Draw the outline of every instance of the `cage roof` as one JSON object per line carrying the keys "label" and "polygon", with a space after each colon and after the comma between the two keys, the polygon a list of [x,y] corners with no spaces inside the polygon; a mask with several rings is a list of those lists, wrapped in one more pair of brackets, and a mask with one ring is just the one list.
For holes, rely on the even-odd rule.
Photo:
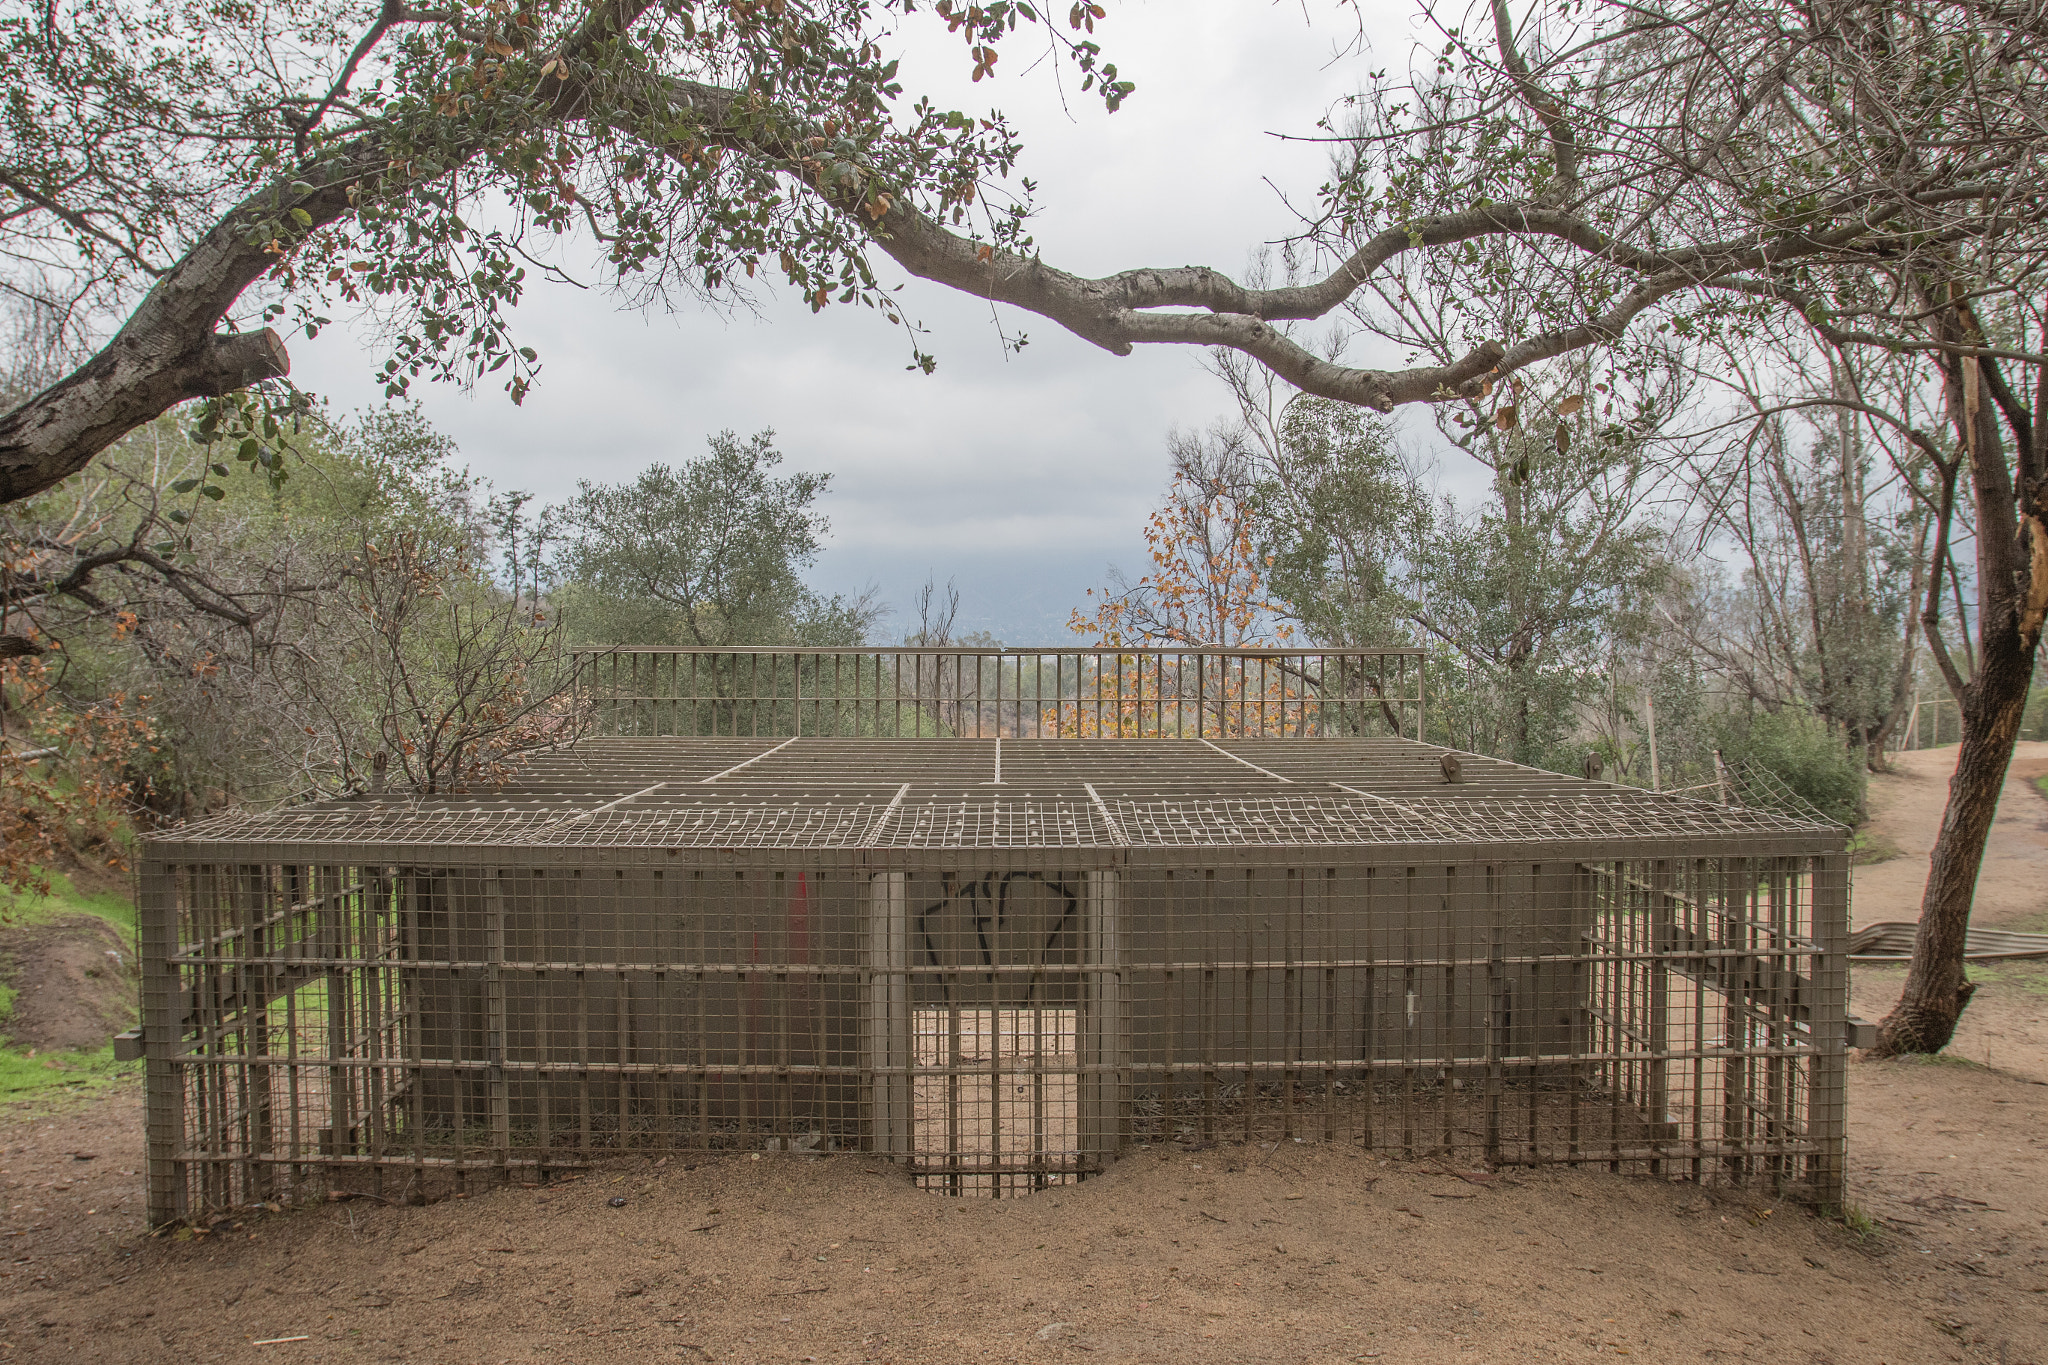
{"label": "cage roof", "polygon": [[1440,747],[1394,738],[1251,740],[930,740],[805,738],[597,738],[536,756],[503,787],[457,795],[366,794],[255,813],[231,813],[164,833],[162,845],[301,844],[380,847],[536,847],[865,850],[1054,848],[1105,849],[1247,848],[1459,844],[1702,844],[1702,853],[1758,840],[1838,846],[1843,830],[1825,822],[1554,774],[1462,753],[1460,782],[1445,781]]}

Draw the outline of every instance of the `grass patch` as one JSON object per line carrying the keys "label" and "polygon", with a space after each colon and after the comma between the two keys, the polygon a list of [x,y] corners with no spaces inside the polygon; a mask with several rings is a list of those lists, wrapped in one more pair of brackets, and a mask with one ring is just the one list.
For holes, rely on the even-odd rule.
{"label": "grass patch", "polygon": [[142,1074],[142,1062],[116,1062],[110,1044],[92,1051],[31,1053],[13,1048],[0,1049],[0,1105],[11,1107],[20,1102],[42,1103],[71,1095],[88,1096]]}
{"label": "grass patch", "polygon": [[132,941],[137,931],[137,915],[133,901],[126,895],[114,892],[87,895],[78,891],[69,878],[61,873],[52,873],[50,894],[44,896],[22,893],[0,893],[0,924],[34,924],[69,915],[86,914],[103,919]]}
{"label": "grass patch", "polygon": [[1990,963],[1966,963],[1966,978],[1973,983],[2014,989],[2030,994],[2048,996],[2048,962],[2022,961]]}
{"label": "grass patch", "polygon": [[1885,984],[1895,982],[1902,982],[1907,970],[1907,963],[1901,962],[1852,962],[1849,966],[1852,982]]}
{"label": "grass patch", "polygon": [[1989,1070],[1985,1063],[1972,1060],[1948,1051],[1938,1053],[1907,1053],[1891,1059],[1901,1064],[1954,1068],[1981,1071]]}
{"label": "grass patch", "polygon": [[1882,863],[1903,855],[1903,849],[1867,825],[1852,832],[1847,847],[1851,866],[1864,866]]}
{"label": "grass patch", "polygon": [[1860,1241],[1869,1241],[1877,1237],[1883,1230],[1877,1219],[1859,1205],[1850,1204],[1845,1206],[1822,1209],[1823,1217],[1838,1222]]}

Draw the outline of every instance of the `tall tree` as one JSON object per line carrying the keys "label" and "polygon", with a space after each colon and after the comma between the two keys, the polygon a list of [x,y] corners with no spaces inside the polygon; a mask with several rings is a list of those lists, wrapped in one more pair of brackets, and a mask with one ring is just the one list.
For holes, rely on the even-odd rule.
{"label": "tall tree", "polygon": [[1931,516],[1916,488],[1928,473],[1924,456],[1888,422],[1873,420],[1854,406],[1863,394],[1921,422],[1939,421],[1939,395],[1916,360],[1815,348],[1796,335],[1759,348],[1723,340],[1700,367],[1701,379],[1724,388],[1735,401],[1724,428],[1693,433],[1683,470],[1692,484],[1703,535],[1733,547],[1746,567],[1739,589],[1725,596],[1724,609],[1686,622],[1687,640],[1751,699],[1767,708],[1797,706],[1824,720],[1871,771],[1882,771],[1886,744],[1910,707]]}
{"label": "tall tree", "polygon": [[[337,306],[374,305],[391,323],[377,378],[398,393],[415,377],[500,378],[516,401],[533,381],[538,352],[511,339],[505,314],[530,285],[529,266],[554,238],[584,232],[602,244],[614,283],[632,297],[737,293],[768,269],[820,308],[837,299],[904,320],[867,263],[868,244],[926,233],[922,249],[983,273],[995,247],[1024,244],[1023,216],[982,191],[1012,166],[1018,146],[1005,123],[907,100],[885,48],[891,14],[917,12],[915,0],[492,0],[421,10],[398,0],[288,0],[251,10],[55,1],[0,17],[0,72],[11,95],[0,110],[0,289],[67,334],[83,360],[0,419],[0,502],[32,494],[74,473],[121,435],[185,399],[213,399],[283,377],[289,358],[274,323],[315,335]],[[969,7],[942,0],[930,12],[962,37],[977,80],[994,72],[999,44],[1038,11],[1012,0]],[[1130,91],[1086,35],[1101,7],[1084,4],[1049,35],[1112,108]],[[249,460],[272,450],[276,413],[294,406],[275,386],[265,402],[225,404],[217,429]]]}

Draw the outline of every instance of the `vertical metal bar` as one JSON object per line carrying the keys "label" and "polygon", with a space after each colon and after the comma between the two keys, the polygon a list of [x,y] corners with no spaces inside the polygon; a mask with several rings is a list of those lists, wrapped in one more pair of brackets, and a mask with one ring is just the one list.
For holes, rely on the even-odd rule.
{"label": "vertical metal bar", "polygon": [[321,908],[323,952],[325,958],[326,1056],[328,1060],[329,1127],[322,1148],[322,1156],[353,1155],[352,1131],[355,1127],[351,1101],[354,1078],[344,1064],[349,1048],[349,1018],[352,1006],[348,972],[343,963],[351,958],[349,925],[351,897],[337,896]]}
{"label": "vertical metal bar", "polygon": [[1282,958],[1281,1001],[1282,1121],[1281,1138],[1293,1138],[1298,1081],[1298,1064],[1301,1059],[1300,1035],[1302,1027],[1299,972],[1306,905],[1306,869],[1291,867],[1286,870],[1284,886],[1285,901],[1281,908]]}
{"label": "vertical metal bar", "polygon": [[1322,972],[1322,1050],[1324,1063],[1322,1082],[1322,1140],[1335,1141],[1340,1026],[1339,1001],[1340,984],[1344,976],[1336,965],[1348,944],[1339,934],[1338,911],[1341,901],[1337,884],[1338,868],[1327,867],[1322,870],[1321,884],[1315,905],[1315,914],[1321,926],[1321,933],[1315,937],[1321,942]]}
{"label": "vertical metal bar", "polygon": [[1767,1036],[1771,1051],[1766,1064],[1769,1081],[1766,1165],[1775,1184],[1782,1184],[1791,1162],[1783,1147],[1792,1137],[1789,1096],[1792,1059],[1786,1054],[1797,1038],[1792,1019],[1792,966],[1788,955],[1793,929],[1791,859],[1782,857],[1770,861],[1771,920],[1765,997],[1768,1021]]}
{"label": "vertical metal bar", "polygon": [[1649,978],[1648,1027],[1650,1056],[1644,1102],[1658,1157],[1651,1159],[1650,1170],[1655,1176],[1664,1174],[1663,1152],[1672,1135],[1670,1104],[1670,1001],[1675,932],[1672,863],[1661,858],[1653,863],[1647,897],[1649,901],[1649,945],[1654,960],[1648,964]]}
{"label": "vertical metal bar", "polygon": [[[574,1001],[577,1155],[587,1159],[592,1152],[590,1064],[591,1054],[591,1006],[588,975],[589,953],[589,916],[576,912],[574,920],[572,971],[574,987]],[[558,904],[563,897],[580,910],[583,889],[580,869],[573,869],[567,879],[561,879],[567,890],[556,892],[557,879],[550,877],[547,882],[550,900]]]}
{"label": "vertical metal bar", "polygon": [[1369,866],[1360,870],[1365,883],[1356,924],[1359,936],[1361,1023],[1360,1054],[1363,1092],[1360,1139],[1364,1150],[1376,1150],[1379,1138],[1377,1106],[1378,1076],[1381,1047],[1378,1026],[1380,985],[1376,931],[1390,918],[1386,901],[1386,880],[1383,869]]}
{"label": "vertical metal bar", "polygon": [[[422,954],[422,929],[417,877],[406,877],[394,887],[400,908],[398,977],[406,1021],[402,1052],[408,1063],[406,1078],[414,1189],[422,1187],[425,1177],[425,1070],[423,1066],[423,992],[425,972],[417,963]],[[341,876],[332,883],[331,897],[346,896],[367,876],[367,868],[345,866],[336,870]],[[404,965],[409,957],[414,965]]]}
{"label": "vertical metal bar", "polygon": [[1815,1006],[1810,1027],[1810,1039],[1814,1049],[1805,1128],[1819,1151],[1809,1159],[1809,1176],[1820,1203],[1839,1207],[1843,1201],[1845,1178],[1848,987],[1847,952],[1849,891],[1848,857],[1845,851],[1834,851],[1811,859],[1813,968]]}
{"label": "vertical metal bar", "polygon": [[1426,657],[1419,653],[1414,656],[1416,684],[1416,716],[1417,728],[1415,738],[1419,741],[1426,739]]}
{"label": "vertical metal bar", "polygon": [[[1504,1090],[1504,1058],[1509,1046],[1509,991],[1504,960],[1506,956],[1504,910],[1506,899],[1502,882],[1507,870],[1499,864],[1489,864],[1481,870],[1484,881],[1484,924],[1488,935],[1486,976],[1488,1009],[1484,1055],[1486,1060],[1484,1146],[1485,1160],[1495,1167],[1502,1161],[1502,1110]],[[1533,897],[1517,897],[1524,905],[1532,902]]]}
{"label": "vertical metal bar", "polygon": [[1582,1153],[1580,1101],[1587,1082],[1586,1058],[1595,1028],[1591,1007],[1595,978],[1588,961],[1596,915],[1596,883],[1594,869],[1575,860],[1568,864],[1571,885],[1569,933],[1570,968],[1567,986],[1568,1015],[1572,1019],[1566,1109],[1567,1161],[1575,1166]]}
{"label": "vertical metal bar", "polygon": [[384,932],[390,914],[391,886],[389,879],[380,877],[374,884],[377,893],[374,901],[364,905],[354,920],[360,945],[360,966],[356,978],[361,991],[360,1065],[353,1069],[360,1075],[359,1140],[371,1161],[372,1193],[383,1196],[383,1139],[388,1057],[385,1053],[385,997]]}
{"label": "vertical metal bar", "polygon": [[[1749,1173],[1747,1145],[1751,1125],[1748,1101],[1753,1065],[1750,1053],[1752,1033],[1749,1010],[1754,958],[1744,955],[1723,957],[1725,1058],[1723,1072],[1722,1138],[1727,1154],[1723,1160],[1730,1177],[1739,1182]],[[1725,859],[1721,947],[1724,951],[1749,949],[1753,946],[1752,907],[1757,869],[1749,857]]]}
{"label": "vertical metal bar", "polygon": [[1216,868],[1207,868],[1202,872],[1198,908],[1199,938],[1201,953],[1199,1034],[1202,1075],[1201,1139],[1206,1142],[1216,1141],[1219,1087],[1217,1038],[1221,1011],[1217,939],[1220,931],[1216,901]]}

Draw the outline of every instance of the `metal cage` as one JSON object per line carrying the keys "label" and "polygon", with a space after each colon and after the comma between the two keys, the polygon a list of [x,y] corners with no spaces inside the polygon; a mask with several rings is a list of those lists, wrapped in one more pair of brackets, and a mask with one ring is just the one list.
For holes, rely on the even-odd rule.
{"label": "metal cage", "polygon": [[402,1199],[514,1176],[531,1181],[617,1151],[871,1151],[907,1164],[922,1185],[959,1194],[1008,1195],[1084,1178],[1133,1144],[1306,1138],[1492,1166],[1565,1162],[1721,1181],[1765,1180],[1823,1201],[1838,1199],[1843,1172],[1847,863],[1839,827],[1549,774],[1467,755],[1447,782],[1442,750],[1407,739],[923,739],[809,737],[596,737],[544,756],[504,788],[460,797],[373,796],[219,818],[150,840],[141,867],[151,1211],[159,1223],[230,1205],[354,1187]]}

